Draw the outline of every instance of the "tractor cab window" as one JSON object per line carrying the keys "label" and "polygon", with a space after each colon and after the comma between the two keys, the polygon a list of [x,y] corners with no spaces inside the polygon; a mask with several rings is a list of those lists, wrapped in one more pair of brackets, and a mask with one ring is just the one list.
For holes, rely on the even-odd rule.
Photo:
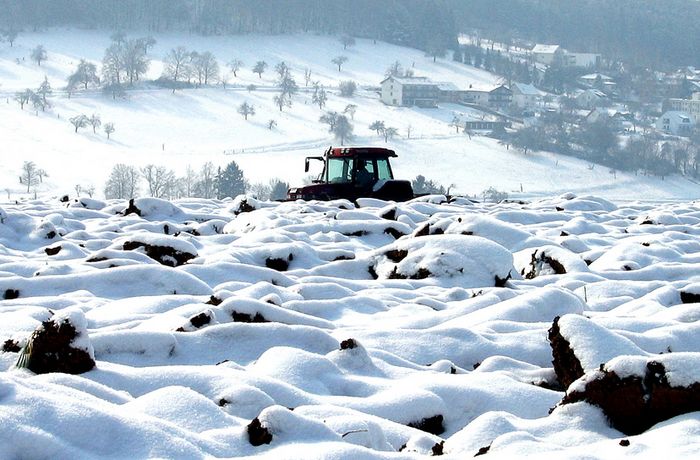
{"label": "tractor cab window", "polygon": [[369,159],[359,159],[357,163],[357,170],[356,177],[355,181],[358,186],[364,187],[372,183],[376,180],[376,168],[373,160]]}
{"label": "tractor cab window", "polygon": [[393,179],[388,159],[384,158],[380,158],[376,160],[377,176],[378,180],[389,180]]}
{"label": "tractor cab window", "polygon": [[330,158],[328,161],[328,166],[327,177],[329,183],[342,183],[351,182],[354,163],[353,158],[347,157],[343,158]]}

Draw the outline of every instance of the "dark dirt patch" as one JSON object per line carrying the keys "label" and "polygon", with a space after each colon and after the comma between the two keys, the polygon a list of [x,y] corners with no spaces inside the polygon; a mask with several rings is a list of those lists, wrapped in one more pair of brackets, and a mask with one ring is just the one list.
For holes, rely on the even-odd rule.
{"label": "dark dirt patch", "polygon": [[405,250],[393,249],[395,250],[390,250],[385,253],[385,256],[390,260],[395,263],[399,263],[400,262],[408,256],[408,252],[409,251]]}
{"label": "dark dirt patch", "polygon": [[45,253],[49,256],[53,256],[58,254],[62,249],[62,247],[60,246],[57,246],[53,247],[48,247],[44,249]]}
{"label": "dark dirt patch", "polygon": [[247,200],[243,199],[240,203],[237,209],[234,210],[234,214],[237,215],[243,213],[251,212],[255,210],[256,208],[249,204]]}
{"label": "dark dirt patch", "polygon": [[680,294],[681,302],[685,304],[692,303],[700,303],[700,294],[696,293],[688,292],[681,291]]}
{"label": "dark dirt patch", "polygon": [[223,301],[223,300],[213,295],[212,295],[208,301],[205,303],[211,305],[216,306],[220,305]]}
{"label": "dark dirt patch", "polygon": [[425,279],[433,275],[429,270],[422,267],[420,268],[414,273],[409,276],[404,274],[398,273],[396,265],[393,270],[388,275],[387,279],[403,279],[420,280]]}
{"label": "dark dirt patch", "polygon": [[265,317],[258,312],[256,312],[254,316],[250,314],[233,311],[231,314],[234,322],[255,323],[264,323],[269,322]]}
{"label": "dark dirt patch", "polygon": [[420,229],[416,231],[415,236],[415,237],[426,236],[430,235],[430,225],[426,223]]}
{"label": "dark dirt patch", "polygon": [[621,439],[619,443],[620,446],[626,447],[630,445],[630,441],[627,439]]}
{"label": "dark dirt patch", "polygon": [[122,214],[126,216],[130,214],[135,214],[139,216],[139,218],[142,214],[141,211],[134,203],[134,199],[130,199],[128,205],[128,207],[124,210]]}
{"label": "dark dirt patch", "polygon": [[135,241],[128,241],[123,244],[123,250],[128,251],[140,248],[144,248],[146,255],[152,259],[157,261],[163,265],[173,267],[182,265],[197,256],[186,252],[182,252],[168,246],[151,245]]}
{"label": "dark dirt patch", "polygon": [[536,251],[532,254],[530,263],[531,269],[527,274],[524,270],[520,273],[527,279],[533,279],[539,275],[538,271],[538,267],[541,267],[545,265],[551,267],[555,274],[560,275],[568,273],[562,263],[555,259],[549,256],[543,251]]}
{"label": "dark dirt patch", "polygon": [[362,230],[357,231],[348,233],[343,233],[343,235],[351,237],[359,237],[366,236],[370,233],[369,232]]}
{"label": "dark dirt patch", "polygon": [[489,445],[490,446],[485,446],[480,448],[476,454],[473,456],[475,457],[479,456],[484,455],[489,452],[491,446]]}
{"label": "dark dirt patch", "polygon": [[443,423],[443,415],[439,414],[431,417],[424,418],[418,421],[409,423],[408,426],[414,428],[424,431],[431,434],[438,435],[442,434],[445,431]]}
{"label": "dark dirt patch", "polygon": [[562,405],[584,400],[601,408],[614,428],[628,435],[636,435],[645,431],[657,423],[682,414],[700,410],[700,382],[686,387],[671,387],[668,381],[663,363],[652,361],[647,364],[645,375],[621,378],[613,371],[603,371],[602,376],[588,382],[583,390],[567,394],[562,401]]}
{"label": "dark dirt patch", "polygon": [[10,339],[8,339],[3,343],[2,350],[3,352],[7,352],[18,353],[21,349],[19,343],[14,340]]}
{"label": "dark dirt patch", "polygon": [[55,231],[51,230],[45,236],[46,239],[54,239],[57,235],[57,233]]}
{"label": "dark dirt patch", "polygon": [[20,290],[10,289],[6,289],[3,295],[3,299],[6,300],[10,300],[19,298],[20,294]]}
{"label": "dark dirt patch", "polygon": [[368,268],[368,272],[373,279],[376,280],[379,278],[374,267],[373,266],[369,266]]}
{"label": "dark dirt patch", "polygon": [[393,237],[394,239],[398,239],[403,236],[405,236],[405,234],[396,229],[392,227],[387,227],[384,231],[384,233],[389,235]]}
{"label": "dark dirt patch", "polygon": [[552,326],[548,331],[548,338],[552,349],[553,359],[552,363],[559,382],[563,388],[567,388],[574,381],[584,375],[584,371],[580,362],[570,344],[561,334],[558,324],[560,318],[558,315],[554,320]]}
{"label": "dark dirt patch", "polygon": [[432,456],[440,456],[444,454],[444,445],[445,441],[443,440],[433,446],[431,450],[432,454]]}
{"label": "dark dirt patch", "polygon": [[253,446],[260,446],[264,444],[270,444],[273,438],[272,435],[267,428],[262,425],[258,418],[256,418],[247,426],[247,430],[249,441]]}
{"label": "dark dirt patch", "polygon": [[294,257],[293,254],[289,254],[286,259],[282,258],[266,258],[265,263],[266,267],[274,270],[282,272],[288,270],[290,262],[293,261]]}
{"label": "dark dirt patch", "polygon": [[[194,328],[198,329],[210,323],[212,319],[209,313],[203,312],[190,318],[189,322]],[[175,331],[180,332],[185,332],[185,330],[182,326]]]}
{"label": "dark dirt patch", "polygon": [[357,347],[357,343],[354,339],[350,338],[345,340],[341,342],[340,347],[341,350],[353,349]]}
{"label": "dark dirt patch", "polygon": [[95,368],[95,362],[86,351],[72,347],[72,343],[78,334],[75,328],[67,319],[58,324],[52,321],[46,321],[33,332],[21,353],[16,366],[26,368],[37,374],[41,374],[53,372],[59,372],[71,374],[80,374]]}
{"label": "dark dirt patch", "polygon": [[391,208],[381,215],[380,217],[384,219],[389,220],[395,221],[397,216],[396,215],[396,208]]}
{"label": "dark dirt patch", "polygon": [[507,276],[504,278],[502,278],[497,275],[495,275],[494,280],[494,286],[497,287],[502,288],[506,287],[507,283],[512,277],[511,273],[509,272]]}

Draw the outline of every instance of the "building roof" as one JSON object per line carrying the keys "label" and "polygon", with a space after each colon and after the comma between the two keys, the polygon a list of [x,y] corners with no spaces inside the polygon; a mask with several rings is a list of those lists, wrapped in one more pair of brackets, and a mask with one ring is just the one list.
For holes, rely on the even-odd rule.
{"label": "building roof", "polygon": [[578,78],[581,80],[590,81],[594,81],[600,76],[601,80],[604,81],[610,81],[613,79],[612,78],[606,75],[598,73],[594,73],[590,74],[584,75]]}
{"label": "building roof", "polygon": [[531,84],[519,83],[515,83],[512,85],[512,89],[515,93],[516,89],[520,94],[531,96],[543,96],[545,93],[537,88]]}
{"label": "building roof", "polygon": [[599,90],[595,89],[588,89],[584,91],[583,91],[576,96],[576,97],[580,97],[584,95],[585,94],[590,94],[600,98],[606,98],[607,96],[605,93]]}
{"label": "building roof", "polygon": [[561,46],[557,45],[536,44],[532,49],[532,53],[545,54],[553,54],[557,52],[560,48],[560,47]]}
{"label": "building roof", "polygon": [[438,84],[425,77],[402,77],[390,76],[381,81],[382,85],[386,81],[391,79],[398,83],[402,85],[427,86],[435,86]]}
{"label": "building roof", "polygon": [[435,83],[441,91],[460,91],[460,90],[454,83],[448,82],[437,82]]}

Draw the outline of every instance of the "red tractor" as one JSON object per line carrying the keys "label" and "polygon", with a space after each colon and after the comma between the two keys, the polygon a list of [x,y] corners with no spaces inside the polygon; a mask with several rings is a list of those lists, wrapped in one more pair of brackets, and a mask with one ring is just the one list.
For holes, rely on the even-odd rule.
{"label": "red tractor", "polygon": [[367,147],[329,147],[323,157],[306,157],[304,170],[308,173],[310,160],[318,160],[324,162],[324,167],[319,177],[310,185],[288,189],[287,200],[322,200],[345,199],[353,201],[358,198],[369,197],[385,200],[402,201],[411,200],[414,196],[411,183],[405,180],[394,180],[389,158],[398,156],[393,150],[383,148]]}

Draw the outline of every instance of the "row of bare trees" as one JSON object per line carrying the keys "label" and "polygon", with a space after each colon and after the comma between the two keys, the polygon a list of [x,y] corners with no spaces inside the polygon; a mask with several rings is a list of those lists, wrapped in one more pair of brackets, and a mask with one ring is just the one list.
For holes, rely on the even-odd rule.
{"label": "row of bare trees", "polygon": [[267,183],[250,184],[245,178],[243,172],[234,161],[230,161],[224,168],[217,167],[211,162],[205,163],[197,170],[188,165],[184,175],[178,176],[173,170],[161,165],[149,164],[140,168],[124,164],[117,164],[113,167],[104,189],[104,194],[107,199],[130,199],[142,194],[153,197],[166,199],[185,198],[203,198],[207,199],[222,198],[229,196],[234,197],[240,194],[250,193],[260,199],[283,199],[286,195],[288,184],[279,179],[272,179]]}

